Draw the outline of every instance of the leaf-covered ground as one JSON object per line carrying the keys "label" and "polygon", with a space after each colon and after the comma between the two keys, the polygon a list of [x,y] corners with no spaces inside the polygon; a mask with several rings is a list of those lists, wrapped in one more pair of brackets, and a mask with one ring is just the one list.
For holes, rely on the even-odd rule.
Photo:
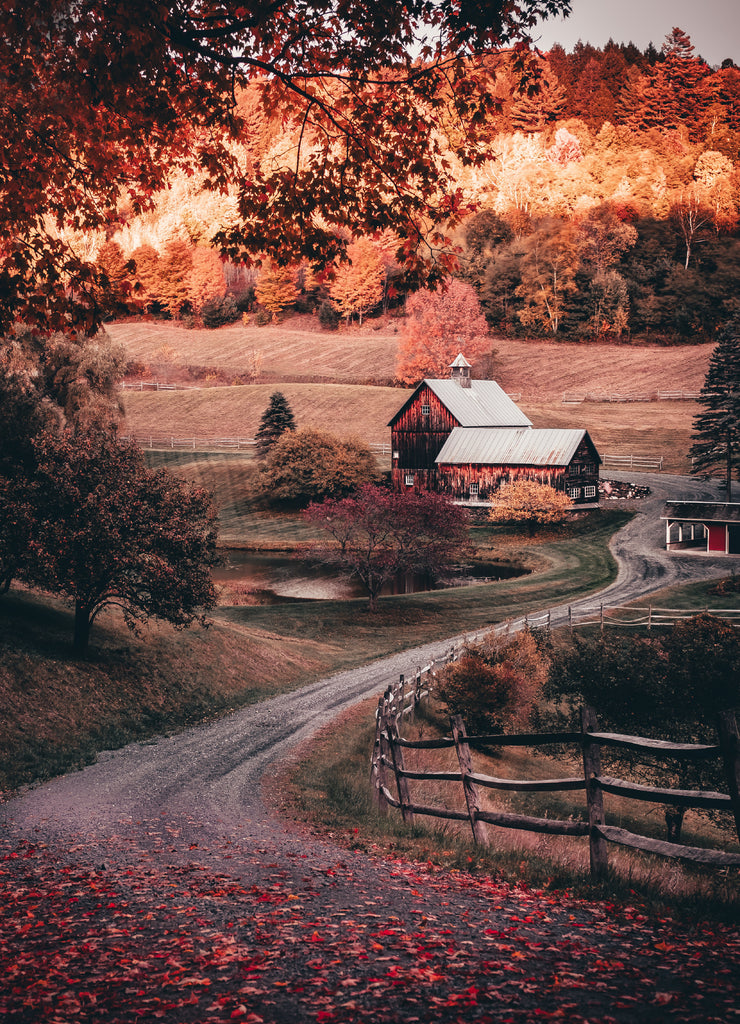
{"label": "leaf-covered ground", "polygon": [[0,838],[0,1017],[9,1024],[85,1022],[281,1022],[530,1022],[728,1022],[740,1019],[740,933],[729,925],[685,926],[669,920],[647,918],[636,908],[586,903],[562,893],[530,890],[416,864],[389,861],[320,844],[307,835],[287,848],[217,840],[207,849],[179,819],[160,817],[107,840],[110,847],[68,842],[63,855],[6,831]]}

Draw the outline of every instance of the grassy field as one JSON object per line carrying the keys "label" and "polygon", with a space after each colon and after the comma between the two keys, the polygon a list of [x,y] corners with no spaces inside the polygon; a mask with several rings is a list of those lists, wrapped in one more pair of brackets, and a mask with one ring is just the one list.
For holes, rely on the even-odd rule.
{"label": "grassy field", "polygon": [[[614,566],[605,544],[623,518],[618,512],[603,513],[593,531],[543,541],[519,552],[519,557],[542,570],[518,580],[381,600],[378,614],[370,614],[365,600],[343,602],[313,601],[263,607],[220,607],[214,611],[211,628],[178,632],[152,621],[139,639],[128,634],[118,616],[104,613],[94,627],[89,657],[77,661],[71,655],[72,611],[60,602],[15,589],[0,601],[0,705],[5,709],[0,724],[0,791],[90,760],[98,750],[118,746],[135,738],[169,731],[340,670],[357,666],[415,644],[473,629],[554,600],[565,600],[580,589],[602,586],[613,576]],[[478,541],[486,553],[507,557],[515,537],[496,541],[487,529]],[[295,517],[276,520],[276,530],[290,529]]]}
{"label": "grassy field", "polygon": [[[358,436],[371,443],[390,443],[387,423],[410,393],[408,389],[392,387],[397,341],[395,321],[378,323],[378,330],[321,332],[312,317],[300,317],[265,328],[234,326],[208,332],[143,321],[108,325],[110,336],[124,344],[130,357],[149,366],[151,379],[183,380],[187,366],[213,367],[227,375],[246,372],[256,346],[263,355],[261,377],[253,384],[185,391],[125,392],[125,429],[141,438],[152,434],[185,437],[253,437],[275,386],[285,393],[300,426],[327,430],[342,436]],[[587,428],[602,454],[663,457],[665,470],[676,473],[689,472],[688,451],[697,404],[692,401],[590,402],[563,404],[565,392],[648,395],[662,389],[696,393],[703,383],[712,345],[672,348],[533,342],[494,338],[493,376],[513,395],[536,426],[566,426]]]}
{"label": "grassy field", "polygon": [[[135,321],[108,324],[106,329],[113,339],[124,344],[131,358],[174,378],[186,366],[216,367],[237,375],[249,372],[255,350],[262,355],[260,374],[268,382],[315,382],[392,384],[394,378],[400,321],[392,318],[366,322],[364,329],[355,327],[334,332],[321,331],[314,316],[300,316],[266,327],[236,325],[215,330],[191,330],[161,322]],[[712,345],[674,347],[582,344],[491,338],[494,377],[506,391],[520,394],[526,403],[561,402],[564,392],[593,392],[643,395],[657,390],[699,391],[705,377]]]}

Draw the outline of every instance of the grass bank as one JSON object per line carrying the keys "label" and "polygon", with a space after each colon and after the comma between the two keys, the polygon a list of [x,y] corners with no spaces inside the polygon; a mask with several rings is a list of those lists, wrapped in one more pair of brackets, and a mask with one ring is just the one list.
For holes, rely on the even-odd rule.
{"label": "grass bank", "polygon": [[[77,661],[71,653],[72,613],[63,603],[16,589],[0,600],[0,700],[5,712],[0,724],[0,790],[7,790],[93,760],[97,751],[191,725],[206,718],[409,647],[480,627],[606,584],[613,577],[614,565],[606,546],[612,533],[624,520],[624,515],[611,510],[574,527],[570,535],[519,546],[515,536],[500,534],[497,541],[490,529],[474,530],[480,548],[512,553],[542,569],[522,579],[409,597],[381,599],[379,613],[369,614],[366,600],[303,602],[263,607],[218,608],[210,628],[178,632],[151,622],[139,639],[130,634],[116,615],[103,615],[96,623],[88,657]],[[282,536],[292,521],[275,518],[272,529]]]}

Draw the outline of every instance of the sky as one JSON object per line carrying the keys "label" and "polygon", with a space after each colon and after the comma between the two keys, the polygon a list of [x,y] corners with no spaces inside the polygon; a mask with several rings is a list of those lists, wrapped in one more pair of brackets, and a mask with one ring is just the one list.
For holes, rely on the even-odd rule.
{"label": "sky", "polygon": [[558,42],[570,53],[579,39],[601,48],[611,38],[617,43],[633,43],[643,51],[651,41],[659,51],[672,27],[679,27],[690,36],[697,56],[702,56],[712,67],[720,65],[728,56],[740,67],[740,0],[571,0],[572,14],[567,18],[553,18],[543,23],[533,34],[539,48],[545,51]]}

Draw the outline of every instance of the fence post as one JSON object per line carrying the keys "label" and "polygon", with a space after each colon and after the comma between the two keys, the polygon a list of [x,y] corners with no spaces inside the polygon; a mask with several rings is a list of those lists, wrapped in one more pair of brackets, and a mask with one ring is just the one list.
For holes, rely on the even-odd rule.
{"label": "fence post", "polygon": [[386,728],[389,740],[390,753],[394,768],[397,789],[403,820],[407,824],[413,824],[414,816],[410,808],[410,797],[408,781],[401,773],[404,769],[403,751],[399,743],[400,736],[396,717],[387,717],[386,722]]}
{"label": "fence post", "polygon": [[740,736],[734,711],[728,710],[720,713],[718,717],[718,724],[719,740],[729,792],[731,800],[737,834],[740,841]]}
{"label": "fence post", "polygon": [[652,625],[652,606],[650,603],[648,609],[648,614],[647,631],[650,632]]}
{"label": "fence post", "polygon": [[479,802],[477,786],[470,778],[472,771],[472,763],[465,725],[461,715],[453,715],[450,720],[458,758],[469,817],[475,843],[484,847],[488,845],[488,836],[484,823],[477,818],[479,807]]}
{"label": "fence post", "polygon": [[573,629],[572,606],[568,605],[568,621],[570,633],[572,634]]}
{"label": "fence post", "polygon": [[399,677],[400,701],[400,714],[403,715],[405,710],[405,697],[406,693],[405,680],[405,676],[402,672]]}
{"label": "fence post", "polygon": [[381,736],[383,727],[385,698],[380,696],[376,716],[376,730],[371,762],[371,782],[373,802],[380,813],[384,815],[388,814],[388,805],[382,790],[382,786],[384,782],[384,770],[380,759],[382,753]]}
{"label": "fence post", "polygon": [[595,881],[602,878],[606,875],[608,864],[607,842],[595,826],[605,824],[602,791],[598,781],[601,769],[600,758],[600,745],[587,739],[587,733],[596,731],[598,727],[596,713],[592,707],[583,707],[581,713],[582,746],[589,824],[589,845],[591,878]]}
{"label": "fence post", "polygon": [[603,634],[604,626],[604,606],[602,602],[600,605],[600,630]]}

